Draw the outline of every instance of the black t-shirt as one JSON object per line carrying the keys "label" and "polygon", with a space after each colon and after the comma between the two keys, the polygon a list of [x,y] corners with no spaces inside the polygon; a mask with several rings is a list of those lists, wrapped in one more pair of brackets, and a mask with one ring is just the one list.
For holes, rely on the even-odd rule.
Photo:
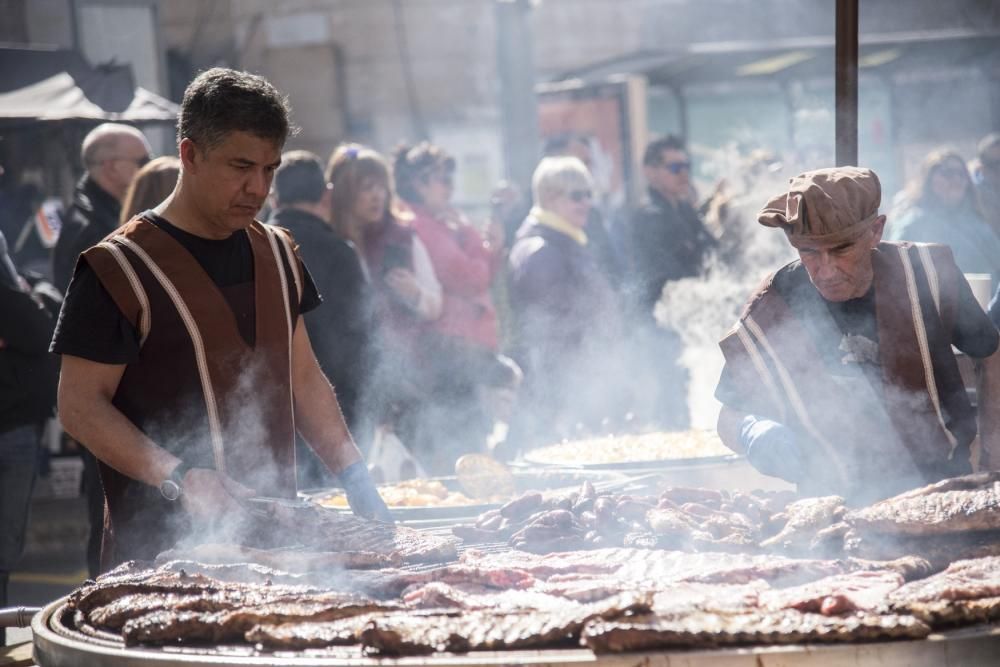
{"label": "black t-shirt", "polygon": [[[129,364],[139,359],[140,335],[121,311],[86,261],[79,261],[64,300],[50,349],[54,353],[71,355],[106,364]],[[222,240],[206,239],[189,233],[173,225],[162,217],[148,211],[143,216],[168,234],[190,252],[220,290],[234,313],[240,333],[251,347],[255,341],[255,316],[253,299],[246,307],[240,308],[231,296],[234,288],[254,280],[253,255],[249,236],[241,230]],[[299,260],[303,282],[299,313],[309,312],[321,304],[322,299],[305,265]],[[291,275],[291,269],[282,253],[281,258],[287,275]]]}

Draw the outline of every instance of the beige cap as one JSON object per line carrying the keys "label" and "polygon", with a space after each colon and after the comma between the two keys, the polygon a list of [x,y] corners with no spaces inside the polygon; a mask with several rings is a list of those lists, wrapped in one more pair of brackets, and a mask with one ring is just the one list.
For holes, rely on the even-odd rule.
{"label": "beige cap", "polygon": [[841,243],[853,240],[862,234],[877,217],[881,196],[880,180],[871,169],[846,166],[809,171],[790,179],[788,191],[770,200],[758,215],[758,221],[765,226],[783,228],[793,245],[797,237],[820,243]]}

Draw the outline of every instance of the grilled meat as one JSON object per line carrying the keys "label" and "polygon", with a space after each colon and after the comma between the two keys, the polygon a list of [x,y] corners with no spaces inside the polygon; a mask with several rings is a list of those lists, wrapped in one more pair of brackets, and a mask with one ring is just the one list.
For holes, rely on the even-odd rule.
{"label": "grilled meat", "polygon": [[241,640],[247,631],[260,624],[277,624],[307,621],[317,622],[332,621],[372,612],[390,610],[397,607],[354,596],[336,593],[328,593],[305,597],[293,602],[277,602],[210,612],[199,612],[163,610],[128,620],[121,629],[126,645],[178,643],[221,643]]}
{"label": "grilled meat", "polygon": [[158,555],[156,562],[161,563],[166,561],[184,559],[211,565],[239,563],[250,563],[287,572],[304,572],[325,571],[337,569],[366,569],[390,567],[397,567],[403,563],[402,558],[398,552],[380,553],[368,551],[324,552],[296,550],[264,550],[233,544],[209,543],[180,549],[169,550]]}
{"label": "grilled meat", "polygon": [[894,572],[878,572],[858,571],[824,578],[816,581],[784,589],[766,591],[760,595],[760,607],[771,610],[790,609],[827,615],[840,615],[857,611],[873,611],[883,603],[887,595],[902,586],[904,581],[902,576]]}
{"label": "grilled meat", "polygon": [[270,585],[274,584],[293,585],[308,585],[314,582],[306,575],[294,574],[255,563],[242,562],[211,564],[190,560],[170,560],[158,565],[157,570],[161,572],[184,572],[190,575],[198,574],[222,582],[233,583]]}
{"label": "grilled meat", "polygon": [[849,558],[845,560],[849,571],[884,572],[892,572],[898,574],[907,582],[926,577],[935,571],[929,561],[923,558],[915,556],[905,556],[892,560],[868,560],[856,558]]}
{"label": "grilled meat", "polygon": [[716,584],[692,583],[688,582],[670,585],[657,591],[654,597],[653,611],[656,615],[668,617],[697,611],[723,613],[732,613],[750,611],[757,608],[760,596],[771,588],[765,582],[758,580],[745,584],[722,585]]}
{"label": "grilled meat", "polygon": [[311,622],[307,621],[288,623],[260,624],[253,627],[245,633],[244,638],[247,642],[261,645],[270,650],[299,650],[313,648],[324,648],[332,646],[346,646],[358,644],[361,631],[370,619],[368,614],[334,621],[324,622]]}
{"label": "grilled meat", "polygon": [[575,644],[585,623],[596,618],[612,619],[633,613],[649,612],[652,600],[650,596],[624,594],[615,598],[591,605],[561,608],[544,614],[499,610],[470,612],[450,617],[420,616],[416,617],[399,615],[372,618],[361,633],[362,644],[367,652],[383,655],[422,655],[438,651],[461,652],[484,650],[543,648]]}
{"label": "grilled meat", "polygon": [[177,572],[162,572],[155,570],[140,570],[121,575],[100,577],[94,582],[89,583],[78,589],[69,596],[68,605],[85,613],[107,604],[124,596],[139,593],[170,593],[179,594],[212,593],[217,592],[224,587],[223,583],[200,574],[189,574],[183,571]]}
{"label": "grilled meat", "polygon": [[947,480],[890,498],[850,513],[847,518],[857,531],[867,534],[921,536],[978,531],[1000,530],[1000,473],[982,473]]}
{"label": "grilled meat", "polygon": [[511,589],[499,591],[474,584],[453,585],[438,581],[434,581],[407,591],[402,595],[403,602],[412,607],[426,609],[453,608],[467,610],[478,610],[501,609],[507,612],[537,612],[548,613],[578,606],[575,602],[543,592]]}
{"label": "grilled meat", "polygon": [[838,496],[828,496],[817,498],[809,498],[797,501],[787,505],[782,513],[787,520],[780,532],[772,537],[761,542],[761,547],[768,549],[781,549],[788,552],[802,552],[807,550],[818,533],[839,521],[846,511],[844,499]]}
{"label": "grilled meat", "polygon": [[396,553],[405,563],[452,561],[457,555],[456,542],[453,538],[425,534],[407,527],[367,520],[326,508],[308,505],[299,506],[275,503],[271,505],[261,504],[264,516],[254,518],[258,525],[248,528],[247,534],[258,536],[262,544],[250,545],[257,547],[303,545],[308,551],[345,553],[350,552],[371,552],[391,556]]}
{"label": "grilled meat", "polygon": [[939,600],[969,600],[1000,596],[1000,556],[989,557],[955,562],[942,572],[921,580],[911,582],[895,591],[890,597],[890,602],[931,602]]}
{"label": "grilled meat", "polygon": [[945,628],[953,626],[1000,621],[1000,597],[988,597],[971,600],[945,600],[929,602],[917,602],[897,603],[892,605],[893,610],[910,614],[936,629]]}
{"label": "grilled meat", "polygon": [[1000,531],[971,532],[962,534],[944,534],[921,537],[890,534],[867,533],[861,534],[853,531],[845,537],[845,551],[852,556],[877,560],[899,559],[905,555],[913,555],[926,560],[933,571],[941,571],[954,561],[974,559],[1000,555]]}
{"label": "grilled meat", "polygon": [[789,610],[728,614],[699,612],[673,617],[642,617],[608,621],[593,621],[583,629],[582,642],[597,653],[612,653],[673,648],[702,648],[749,644],[783,644],[811,642],[843,642],[893,638],[923,638],[932,631],[926,624],[911,616],[862,614],[843,617],[832,617]]}

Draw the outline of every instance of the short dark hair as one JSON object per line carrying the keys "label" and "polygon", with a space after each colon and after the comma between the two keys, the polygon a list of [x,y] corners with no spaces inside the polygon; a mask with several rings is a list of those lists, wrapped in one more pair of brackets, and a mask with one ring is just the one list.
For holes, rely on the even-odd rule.
{"label": "short dark hair", "polygon": [[687,151],[684,140],[675,135],[667,135],[650,142],[646,147],[643,158],[643,165],[649,167],[654,167],[661,164],[662,156],[663,151],[670,149],[672,150]]}
{"label": "short dark hair", "polygon": [[216,147],[231,131],[243,131],[282,146],[288,137],[298,132],[290,123],[291,110],[287,99],[262,77],[245,72],[224,68],[213,68],[200,73],[186,88],[182,101],[177,124],[177,144],[187,137],[204,150]]}
{"label": "short dark hair", "polygon": [[425,179],[436,170],[441,170],[447,173],[453,173],[456,165],[455,159],[439,146],[424,141],[414,146],[400,145],[394,153],[393,170],[398,195],[407,202],[418,204],[422,203],[422,199],[417,189],[417,180]]}
{"label": "short dark hair", "polygon": [[321,162],[314,153],[303,150],[296,150],[283,153],[281,160],[281,164],[276,171],[273,183],[276,198],[279,206],[301,203],[315,203],[320,200],[326,188],[326,183]]}

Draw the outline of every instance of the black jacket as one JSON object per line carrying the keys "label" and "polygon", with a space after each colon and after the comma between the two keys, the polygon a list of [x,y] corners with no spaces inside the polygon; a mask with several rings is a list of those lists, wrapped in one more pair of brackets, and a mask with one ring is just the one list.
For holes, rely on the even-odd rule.
{"label": "black jacket", "polygon": [[120,214],[120,203],[111,195],[99,187],[89,176],[85,175],[77,185],[72,205],[65,218],[63,226],[53,252],[53,278],[55,286],[64,294],[73,275],[77,259],[81,253],[97,243],[117,228]]}
{"label": "black jacket", "polygon": [[691,205],[685,202],[674,205],[651,188],[648,193],[648,200],[634,213],[628,231],[629,238],[627,243],[631,272],[631,282],[636,307],[650,316],[666,282],[699,275],[708,252],[716,246],[716,241],[705,227],[699,215]]}
{"label": "black jacket", "polygon": [[0,338],[3,342],[0,352],[0,433],[20,426],[39,423],[52,414],[55,402],[58,368],[56,357],[47,351],[55,324],[53,316],[31,294],[0,282]]}
{"label": "black jacket", "polygon": [[362,395],[364,379],[370,363],[369,342],[372,329],[372,303],[370,285],[354,245],[340,237],[330,225],[309,213],[289,208],[276,210],[268,222],[289,229],[299,246],[299,251],[323,300],[323,305],[308,313],[304,317],[313,348],[320,366],[334,386],[347,424],[352,427],[359,416],[358,402]]}

